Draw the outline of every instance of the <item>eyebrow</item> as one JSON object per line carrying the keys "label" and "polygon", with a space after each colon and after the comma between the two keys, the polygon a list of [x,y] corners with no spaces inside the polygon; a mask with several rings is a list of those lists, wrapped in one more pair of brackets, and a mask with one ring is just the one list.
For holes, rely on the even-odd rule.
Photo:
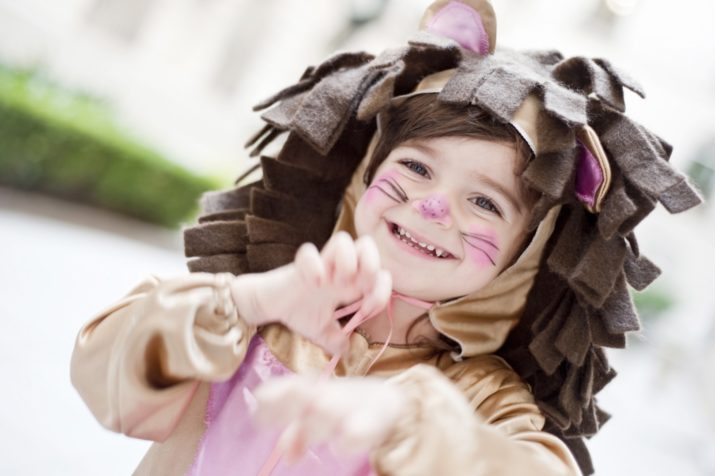
{"label": "eyebrow", "polygon": [[471,171],[470,176],[481,182],[494,189],[505,198],[518,213],[522,215],[523,211],[521,205],[514,195],[501,184],[490,177],[486,175],[477,172]]}
{"label": "eyebrow", "polygon": [[[485,184],[493,189],[505,198],[510,204],[519,214],[523,213],[523,209],[519,201],[509,190],[500,183],[488,176],[472,170],[469,175],[477,181]],[[429,158],[435,161],[439,161],[439,155],[436,149],[426,144],[418,143],[403,144],[402,147],[415,149],[424,153]]]}

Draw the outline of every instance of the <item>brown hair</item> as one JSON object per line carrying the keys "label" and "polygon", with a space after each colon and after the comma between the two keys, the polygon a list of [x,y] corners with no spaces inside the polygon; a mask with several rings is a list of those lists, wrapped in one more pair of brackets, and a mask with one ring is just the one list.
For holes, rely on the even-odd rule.
{"label": "brown hair", "polygon": [[[409,140],[445,137],[466,137],[511,144],[515,147],[518,157],[516,174],[521,176],[533,155],[529,146],[512,125],[500,121],[477,106],[465,106],[448,104],[437,100],[436,94],[421,94],[409,98],[398,106],[392,106],[381,116],[381,129],[376,146],[363,178],[366,185],[370,183],[376,170],[394,148]],[[518,193],[529,209],[540,196],[521,179]]]}

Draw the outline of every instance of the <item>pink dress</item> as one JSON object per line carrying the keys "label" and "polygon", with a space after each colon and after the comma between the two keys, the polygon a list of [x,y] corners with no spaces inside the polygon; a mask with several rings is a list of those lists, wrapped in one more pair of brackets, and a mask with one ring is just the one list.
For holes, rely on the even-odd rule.
{"label": "pink dress", "polygon": [[[262,338],[256,335],[251,342],[242,364],[229,381],[212,384],[205,415],[206,430],[199,443],[192,466],[186,476],[257,475],[271,453],[280,435],[280,431],[268,431],[254,425],[252,416],[255,410],[255,398],[253,392],[255,388],[267,379],[288,374],[292,372],[275,358]],[[375,475],[366,453],[348,457],[335,455],[325,443],[309,449],[302,459],[293,465],[280,461],[272,472],[272,476],[296,475],[327,476],[349,475],[354,476]]]}

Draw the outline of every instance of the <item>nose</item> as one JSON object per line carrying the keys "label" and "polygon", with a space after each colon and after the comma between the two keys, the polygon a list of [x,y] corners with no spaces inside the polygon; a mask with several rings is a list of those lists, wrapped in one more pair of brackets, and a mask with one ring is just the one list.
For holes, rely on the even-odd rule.
{"label": "nose", "polygon": [[450,213],[449,204],[446,196],[438,194],[435,194],[412,202],[412,207],[416,209],[424,219],[435,221],[445,226],[450,226],[452,222]]}

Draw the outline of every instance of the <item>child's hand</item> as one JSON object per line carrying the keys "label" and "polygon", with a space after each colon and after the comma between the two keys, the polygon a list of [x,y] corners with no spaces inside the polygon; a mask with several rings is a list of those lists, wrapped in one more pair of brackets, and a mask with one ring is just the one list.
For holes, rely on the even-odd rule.
{"label": "child's hand", "polygon": [[314,378],[296,375],[270,380],[260,386],[256,393],[258,404],[256,418],[260,423],[287,427],[280,442],[289,462],[298,459],[306,450],[309,445],[330,441],[335,449],[344,453],[358,453],[379,446],[388,436],[400,416],[406,397],[398,387],[377,378],[344,378],[318,381]]}
{"label": "child's hand", "polygon": [[388,271],[380,269],[379,255],[373,239],[367,235],[355,241],[346,232],[337,232],[326,244],[320,254],[314,245],[306,243],[300,247],[293,263],[264,273],[239,276],[233,283],[232,292],[242,317],[252,324],[260,325],[271,322],[280,322],[334,354],[341,352],[347,343],[339,325],[332,317],[337,307],[363,299],[360,310],[366,315],[386,307],[391,291],[391,278]]}

